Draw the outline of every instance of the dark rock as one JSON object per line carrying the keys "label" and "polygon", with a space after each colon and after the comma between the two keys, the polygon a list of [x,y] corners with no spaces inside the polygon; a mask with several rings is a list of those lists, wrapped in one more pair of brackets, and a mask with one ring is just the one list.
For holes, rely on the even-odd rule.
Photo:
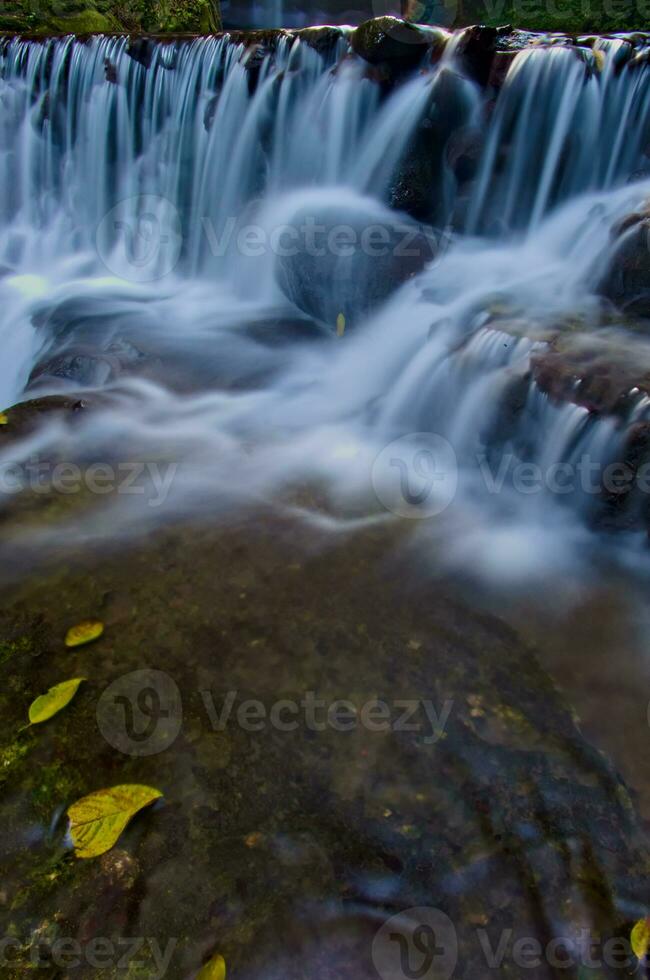
{"label": "dark rock", "polygon": [[445,156],[447,164],[460,184],[473,179],[476,174],[483,148],[483,134],[478,128],[471,126],[464,126],[452,133],[445,147]]}
{"label": "dark rock", "polygon": [[[323,206],[321,198],[315,197],[313,205],[305,201],[292,215],[288,223],[298,231],[289,254],[279,256],[276,265],[278,283],[287,297],[300,309],[333,328],[340,314],[344,316],[347,327],[384,302],[403,283],[417,273],[437,254],[437,242],[410,219],[395,214],[379,205],[374,208],[363,200],[349,204]],[[310,223],[321,231],[311,238],[302,232]]]}
{"label": "dark rock", "polygon": [[386,16],[369,20],[358,26],[351,36],[351,44],[354,51],[367,62],[374,65],[388,63],[399,70],[408,70],[421,62],[429,47],[429,43],[426,33],[413,25],[394,17]]}
{"label": "dark rock", "polygon": [[216,113],[219,101],[219,95],[213,95],[208,101],[204,112],[203,121],[204,128],[207,132],[210,130]]}
{"label": "dark rock", "polygon": [[104,355],[99,355],[91,349],[76,347],[58,355],[42,364],[37,365],[30,374],[28,386],[32,387],[37,383],[42,383],[46,380],[55,379],[93,387],[103,384],[119,373],[119,363],[117,359]]}
{"label": "dark rock", "polygon": [[326,26],[320,27],[310,27],[301,29],[293,32],[294,36],[315,50],[320,54],[326,56],[333,52],[340,39],[345,36],[344,32],[340,27]]}
{"label": "dark rock", "polygon": [[499,36],[505,32],[509,33],[510,27],[500,28],[481,26],[473,26],[466,29],[459,40],[456,53],[469,77],[482,86],[487,85],[490,75],[494,58],[496,53]]}
{"label": "dark rock", "polygon": [[151,65],[155,49],[155,44],[152,38],[140,37],[138,38],[130,38],[125,52],[147,70]]}
{"label": "dark rock", "polygon": [[41,398],[35,398],[20,402],[5,411],[8,420],[7,424],[0,426],[0,447],[23,437],[37,429],[44,421],[57,417],[79,418],[91,407],[91,403],[86,396],[82,401],[78,398],[65,395],[49,395]]}
{"label": "dark rock", "polygon": [[650,48],[648,48],[636,54],[628,61],[628,70],[635,70],[640,69],[646,66],[650,63]]}
{"label": "dark rock", "polygon": [[107,58],[105,58],[104,63],[105,79],[112,84],[116,84],[118,80],[118,77],[116,65]]}
{"label": "dark rock", "polygon": [[471,83],[452,70],[444,67],[436,76],[431,87],[431,94],[420,122],[413,134],[398,168],[391,190],[390,205],[407,213],[416,219],[441,227],[446,224],[453,207],[454,179],[462,184],[469,173],[473,171],[476,161],[471,162],[469,157],[476,157],[478,137],[475,132],[471,138],[467,125],[473,106]]}
{"label": "dark rock", "polygon": [[598,284],[596,290],[599,294],[604,296],[622,310],[632,315],[650,318],[650,212],[646,210],[628,216],[611,230],[615,245],[609,259],[607,267]]}
{"label": "dark rock", "polygon": [[500,89],[505,81],[506,77],[515,58],[519,52],[516,50],[498,51],[497,49],[493,57],[487,82],[488,87]]}
{"label": "dark rock", "polygon": [[264,41],[259,41],[249,45],[244,53],[241,63],[247,73],[248,89],[250,95],[253,95],[257,89],[260,74],[264,65],[267,60],[273,53],[274,47]]}
{"label": "dark rock", "polygon": [[650,529],[650,496],[648,492],[648,469],[650,465],[650,421],[640,421],[629,427],[615,459],[610,462],[607,474],[604,473],[599,501],[601,508],[595,512],[594,523],[599,529],[609,531]]}
{"label": "dark rock", "polygon": [[28,388],[45,385],[51,387],[53,382],[65,382],[83,386],[96,387],[103,385],[136,367],[140,368],[149,359],[128,341],[120,338],[102,349],[86,345],[76,344],[65,348],[46,360],[39,363],[30,373]]}
{"label": "dark rock", "polygon": [[484,445],[490,449],[497,447],[501,447],[516,436],[520,420],[525,409],[530,392],[531,377],[529,372],[513,372],[509,377],[501,392],[496,410],[482,430],[481,439]]}

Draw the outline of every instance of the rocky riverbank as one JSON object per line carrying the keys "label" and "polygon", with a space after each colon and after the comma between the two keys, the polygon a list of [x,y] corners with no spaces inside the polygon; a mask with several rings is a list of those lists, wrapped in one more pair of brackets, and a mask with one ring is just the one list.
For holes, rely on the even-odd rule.
{"label": "rocky riverbank", "polygon": [[[151,542],[100,560],[83,551],[4,593],[1,651],[5,681],[2,698],[3,880],[0,895],[8,935],[17,938],[5,976],[20,978],[37,943],[41,964],[55,971],[60,939],[81,950],[78,977],[93,976],[86,956],[98,937],[148,937],[137,953],[142,976],[155,976],[152,948],[171,945],[170,980],[194,976],[204,960],[220,952],[231,971],[245,977],[373,976],[373,939],[381,923],[401,908],[434,906],[452,921],[458,945],[458,977],[490,977],[484,943],[495,949],[505,930],[546,943],[585,931],[606,939],[627,938],[633,921],[647,913],[648,850],[628,790],[602,755],[586,742],[535,654],[498,620],[477,614],[403,568],[394,576],[395,536],[382,530],[349,538],[342,548],[313,536],[305,549],[304,530],[265,514],[242,518],[228,529],[169,530]],[[127,781],[159,787],[164,800],[136,819],[114,850],[97,860],[76,860],[65,841],[65,807],[87,792]],[[432,705],[430,723],[420,709],[413,728],[327,722],[328,716],[286,718],[310,693],[328,707],[336,702]],[[137,705],[144,682],[167,703],[168,688],[179,693],[181,706],[158,728],[153,752],[119,725],[109,686]],[[19,734],[30,700],[68,675],[88,678],[73,703],[51,721]],[[71,625],[90,616],[102,619],[105,634],[91,646],[66,651],[62,640]],[[248,724],[240,703],[261,701],[268,724]],[[229,692],[235,692],[234,714],[222,727],[215,721]],[[500,969],[518,976],[510,945]],[[269,711],[283,704],[280,724],[270,724]],[[549,977],[553,970],[544,961],[531,977]],[[137,732],[152,720],[134,715]],[[107,976],[121,975],[109,958]]]}

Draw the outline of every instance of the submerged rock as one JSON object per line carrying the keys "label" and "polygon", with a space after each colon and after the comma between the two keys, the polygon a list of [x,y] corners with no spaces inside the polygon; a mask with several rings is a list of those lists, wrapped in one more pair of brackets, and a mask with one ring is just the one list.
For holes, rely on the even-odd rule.
{"label": "submerged rock", "polygon": [[86,410],[91,404],[86,396],[50,395],[45,397],[35,398],[20,402],[2,412],[8,421],[0,427],[0,449],[17,439],[22,438],[35,430],[45,422],[57,417],[71,419]]}
{"label": "submerged rock", "polygon": [[342,314],[348,327],[388,299],[397,288],[421,270],[437,253],[438,245],[435,239],[412,220],[362,198],[337,205],[330,203],[324,205],[320,196],[315,194],[310,207],[310,198],[303,196],[299,207],[292,213],[288,225],[295,233],[291,245],[276,260],[276,278],[285,295],[300,309],[333,328]]}
{"label": "submerged rock", "polygon": [[633,315],[650,318],[650,207],[629,215],[612,230],[614,246],[605,271],[597,286],[597,292],[607,298],[622,310]]}
{"label": "submerged rock", "polygon": [[[325,535],[305,540],[305,528],[256,518],[219,531],[213,526],[167,532],[128,551],[89,555],[83,565],[61,563],[18,589],[4,588],[0,625],[9,647],[11,684],[3,694],[3,774],[11,791],[3,794],[3,888],[7,894],[7,935],[32,936],[35,922],[54,922],[55,933],[87,943],[104,936],[152,936],[164,951],[170,935],[178,936],[168,977],[194,977],[217,941],[232,975],[270,980],[303,977],[378,978],[369,953],[380,926],[397,911],[434,906],[454,922],[459,977],[488,978],[482,922],[489,923],[491,949],[506,929],[547,942],[578,934],[628,936],[631,922],[647,914],[649,860],[644,829],[627,789],[603,754],[578,729],[570,711],[531,649],[504,624],[455,601],[439,583],[423,582],[413,562],[403,563],[398,581],[385,570],[394,566],[394,537],[381,526],[333,544]],[[127,614],[106,631],[86,691],[43,737],[23,736],[30,755],[21,758],[13,746],[27,703],[51,683],[61,637],[69,623],[119,596]],[[61,858],[66,821],[52,822],[58,807],[98,787],[144,779],[165,792],[165,804],[133,821],[116,850],[96,862]],[[156,649],[156,665],[180,696],[183,724],[163,750],[144,758],[98,737],[97,720],[108,707],[106,689],[120,676],[134,710],[143,687],[142,649]],[[498,976],[521,977],[509,944]],[[251,696],[262,708],[262,725],[241,713]],[[54,828],[26,848],[24,827]],[[72,654],[70,670],[87,670],[87,654]],[[165,687],[159,688],[160,706],[177,718]],[[24,978],[25,953],[8,980]],[[215,560],[228,573],[214,576]],[[377,699],[387,711],[378,722]],[[35,658],[34,648],[53,653]],[[536,980],[552,973],[533,970]]]}

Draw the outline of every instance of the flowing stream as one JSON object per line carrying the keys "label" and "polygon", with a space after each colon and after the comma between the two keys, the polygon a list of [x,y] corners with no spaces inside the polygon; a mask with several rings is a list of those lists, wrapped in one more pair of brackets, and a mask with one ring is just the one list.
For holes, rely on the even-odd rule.
{"label": "flowing stream", "polygon": [[[649,417],[645,393],[631,394],[624,414],[596,414],[579,402],[551,400],[531,376],[531,361],[553,334],[587,336],[641,364],[650,356],[647,338],[613,315],[603,327],[593,286],[613,222],[642,205],[650,188],[643,172],[650,122],[646,68],[618,70],[624,40],[601,41],[595,50],[531,46],[517,53],[494,105],[466,74],[454,48],[386,95],[348,49],[344,31],[327,56],[284,36],[253,71],[243,48],[225,38],[151,44],[137,61],[126,38],[6,43],[2,49],[0,184],[2,335],[1,401],[7,406],[27,396],[25,387],[46,391],[108,388],[116,397],[70,429],[58,420],[4,453],[6,467],[66,440],[67,452],[119,458],[121,442],[147,460],[164,450],[179,458],[172,481],[153,498],[111,497],[113,531],[237,496],[276,496],[306,482],[325,489],[338,520],[420,516],[416,508],[400,504],[399,468],[384,449],[395,442],[408,468],[419,451],[420,472],[409,473],[420,496],[430,489],[427,529],[454,529],[448,555],[462,564],[466,552],[517,577],[527,567],[584,554],[594,539],[602,493],[597,474],[619,457],[629,424]],[[278,284],[276,270],[296,214],[363,215],[366,222],[391,224],[398,212],[387,210],[394,179],[425,114],[441,119],[452,108],[455,128],[479,141],[473,180],[462,184],[444,157],[431,192],[437,218],[438,254],[383,305],[337,339],[290,305]],[[643,554],[645,528],[630,520],[624,552]],[[315,279],[309,286],[337,310],[336,282]],[[521,490],[523,464],[538,466],[538,487]],[[438,484],[432,468],[436,447],[419,446],[417,433],[440,441]],[[553,467],[567,464],[568,482],[557,481]]]}
{"label": "flowing stream", "polygon": [[[488,920],[521,938],[562,936],[582,958],[570,977],[621,975],[616,964],[584,965],[585,929],[618,936],[647,911],[647,866],[633,808],[613,769],[582,736],[544,671],[507,629],[465,614],[435,588],[439,581],[516,624],[584,715],[587,736],[612,753],[627,777],[646,783],[647,586],[650,467],[650,342],[646,321],[606,300],[599,285],[615,250],[616,229],[650,201],[650,95],[646,39],[618,37],[574,44],[523,35],[500,51],[508,73],[481,79],[459,34],[431,30],[431,49],[415,70],[389,78],[354,54],[346,27],[327,46],[284,32],[253,50],[227,36],[164,41],[106,37],[0,41],[0,492],[3,567],[20,633],[37,607],[56,636],[73,613],[100,601],[108,629],[90,684],[107,686],[157,657],[181,687],[188,718],[174,750],[146,759],[97,746],[96,722],[74,731],[76,770],[61,790],[56,759],[72,750],[54,739],[35,742],[33,764],[7,803],[10,907],[35,929],[22,903],[23,851],[58,841],[64,796],[95,775],[161,782],[171,800],[133,855],[121,850],[67,885],[60,854],[31,875],[46,898],[29,896],[49,923],[55,908],[97,935],[95,914],[119,931],[127,921],[143,935],[180,937],[171,978],[194,975],[220,934],[244,977],[402,978],[377,930],[389,913],[439,904],[455,919],[464,977],[494,976],[480,933]],[[363,730],[352,740],[204,733],[197,690],[225,677],[241,691],[304,691],[324,682],[328,695],[433,692],[458,706],[452,725],[433,749],[418,736],[382,740]],[[510,975],[558,976],[548,961]],[[621,465],[635,480],[619,491]],[[650,819],[647,788],[642,788],[642,817]],[[409,914],[393,928],[411,936]]]}

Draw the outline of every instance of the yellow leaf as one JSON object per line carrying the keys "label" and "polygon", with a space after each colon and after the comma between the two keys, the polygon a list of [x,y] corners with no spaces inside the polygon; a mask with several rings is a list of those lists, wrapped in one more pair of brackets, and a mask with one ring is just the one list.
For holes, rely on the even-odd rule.
{"label": "yellow leaf", "polygon": [[56,714],[72,700],[80,684],[86,678],[80,677],[62,682],[52,687],[44,694],[36,698],[29,707],[29,720],[31,724],[38,724],[48,720]]}
{"label": "yellow leaf", "polygon": [[202,968],[196,976],[195,980],[225,980],[226,976],[226,964],[224,958],[219,954],[215,954]]}
{"label": "yellow leaf", "polygon": [[68,647],[75,647],[83,645],[93,641],[101,636],[104,630],[104,626],[102,622],[97,620],[87,620],[79,623],[68,630],[65,639],[65,645]]}
{"label": "yellow leaf", "polygon": [[600,49],[595,49],[592,51],[595,67],[597,71],[601,72],[605,66],[606,62],[606,57],[604,51]]}
{"label": "yellow leaf", "polygon": [[84,858],[99,856],[112,848],[133,816],[143,808],[162,796],[160,791],[151,787],[135,784],[124,784],[112,788],[100,790],[85,797],[70,806],[67,811],[70,822],[70,833],[77,857]]}
{"label": "yellow leaf", "polygon": [[346,322],[345,316],[342,312],[337,315],[336,326],[336,332],[338,337],[343,336],[345,330]]}
{"label": "yellow leaf", "polygon": [[6,425],[9,423],[9,419],[8,415],[4,412],[0,412],[0,425]]}
{"label": "yellow leaf", "polygon": [[631,930],[630,939],[632,950],[639,960],[644,960],[650,948],[650,919],[646,918],[638,921]]}

